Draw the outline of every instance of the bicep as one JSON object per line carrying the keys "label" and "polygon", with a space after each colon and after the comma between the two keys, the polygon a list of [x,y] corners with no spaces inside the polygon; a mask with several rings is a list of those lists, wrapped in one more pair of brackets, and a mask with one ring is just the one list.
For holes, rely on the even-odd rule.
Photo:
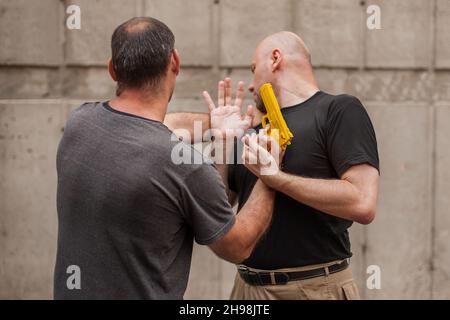
{"label": "bicep", "polygon": [[238,264],[245,260],[251,253],[248,249],[248,235],[247,237],[248,231],[245,225],[240,220],[236,219],[236,221],[232,228],[220,238],[216,241],[210,244],[209,247],[215,254],[221,258],[226,260],[232,263]]}
{"label": "bicep", "polygon": [[359,192],[362,196],[367,205],[372,208],[375,208],[377,200],[378,193],[379,177],[379,171],[374,167],[368,164],[361,164],[350,167],[347,171],[345,171],[341,177],[341,179],[349,182],[356,187]]}
{"label": "bicep", "polygon": [[239,240],[239,227],[236,223],[224,236],[208,246],[215,254],[221,258],[233,263],[241,263],[240,259],[236,259],[236,251],[234,248]]}

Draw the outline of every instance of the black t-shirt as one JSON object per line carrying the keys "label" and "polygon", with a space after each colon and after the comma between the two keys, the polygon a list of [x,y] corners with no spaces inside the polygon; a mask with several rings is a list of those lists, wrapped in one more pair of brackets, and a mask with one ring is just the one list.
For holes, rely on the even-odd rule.
{"label": "black t-shirt", "polygon": [[[339,179],[344,172],[354,165],[366,163],[378,169],[379,165],[376,137],[370,118],[358,98],[347,95],[334,96],[323,92],[318,92],[306,101],[298,105],[281,109],[282,113],[294,137],[291,145],[287,148],[283,163],[283,171],[291,174],[305,177],[325,179]],[[325,213],[303,204],[281,193],[277,193],[276,197],[272,225],[255,249],[250,258],[243,263],[247,266],[260,269],[274,269],[303,266],[352,257],[348,230],[352,222]],[[229,188],[238,194],[239,210],[246,203],[257,179],[242,163],[229,166]],[[237,150],[236,159],[240,158],[241,150]]]}

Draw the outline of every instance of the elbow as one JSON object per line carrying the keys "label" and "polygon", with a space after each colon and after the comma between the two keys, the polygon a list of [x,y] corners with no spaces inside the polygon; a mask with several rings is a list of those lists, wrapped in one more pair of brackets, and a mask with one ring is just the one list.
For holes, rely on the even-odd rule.
{"label": "elbow", "polygon": [[360,205],[355,211],[355,216],[356,216],[354,220],[359,223],[363,225],[368,225],[372,223],[375,218],[376,213],[376,209],[374,205]]}
{"label": "elbow", "polygon": [[240,264],[249,258],[252,252],[252,248],[242,244],[241,242],[233,243],[227,243],[216,245],[212,245],[211,247],[218,257],[227,261],[234,264]]}
{"label": "elbow", "polygon": [[228,259],[231,262],[235,264],[240,264],[249,258],[252,252],[253,251],[249,248],[243,248],[241,247],[240,249],[236,251],[234,255]]}
{"label": "elbow", "polygon": [[360,221],[357,221],[361,224],[364,225],[368,225],[372,223],[375,217],[375,213],[373,212],[368,212],[366,213],[360,217]]}

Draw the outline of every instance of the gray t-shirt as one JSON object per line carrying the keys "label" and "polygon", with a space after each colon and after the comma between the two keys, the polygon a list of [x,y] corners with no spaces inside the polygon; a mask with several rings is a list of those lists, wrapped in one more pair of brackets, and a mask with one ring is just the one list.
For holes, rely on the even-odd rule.
{"label": "gray t-shirt", "polygon": [[[172,132],[160,122],[149,120],[114,110],[106,103],[88,103],[71,113],[57,155],[58,186],[57,199],[59,225],[57,257],[54,280],[54,299],[182,299],[187,285],[194,237],[199,244],[208,245],[220,239],[234,225],[235,217],[227,200],[225,189],[217,170],[209,163],[175,165],[171,159],[173,148],[181,142],[171,140]],[[188,146],[192,152],[198,152]]]}

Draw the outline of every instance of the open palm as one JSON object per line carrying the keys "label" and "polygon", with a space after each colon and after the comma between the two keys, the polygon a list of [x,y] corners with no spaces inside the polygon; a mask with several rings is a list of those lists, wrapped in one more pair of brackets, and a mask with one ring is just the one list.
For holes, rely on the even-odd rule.
{"label": "open palm", "polygon": [[205,100],[208,105],[210,112],[211,129],[216,137],[218,136],[223,138],[232,137],[241,138],[250,127],[251,127],[253,119],[253,107],[249,106],[245,115],[241,113],[244,96],[244,86],[243,82],[239,82],[235,101],[232,105],[231,79],[227,78],[223,81],[220,81],[218,91],[218,104],[216,106],[208,92],[203,93]]}

